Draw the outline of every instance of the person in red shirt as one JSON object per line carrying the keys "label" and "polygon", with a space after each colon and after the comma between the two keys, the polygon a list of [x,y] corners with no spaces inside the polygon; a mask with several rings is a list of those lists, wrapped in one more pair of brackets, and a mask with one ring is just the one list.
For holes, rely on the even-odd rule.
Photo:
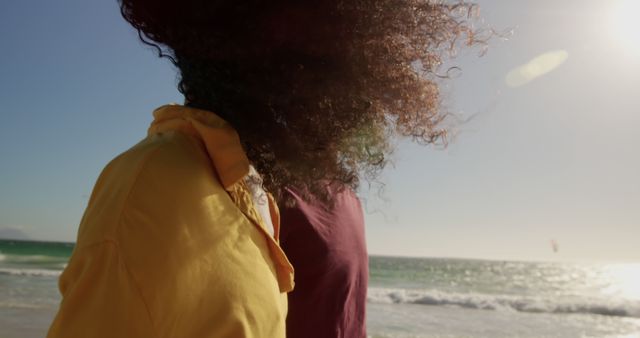
{"label": "person in red shirt", "polygon": [[289,197],[294,200],[293,206],[282,206],[281,211],[281,245],[295,269],[296,288],[288,294],[289,312],[286,324],[287,338],[330,338],[334,337],[357,338],[366,338],[365,312],[368,278],[368,258],[365,240],[365,232],[363,212],[359,200],[353,191],[345,188],[341,189],[333,187],[327,190],[328,202],[316,198],[306,199],[292,189],[287,190]]}

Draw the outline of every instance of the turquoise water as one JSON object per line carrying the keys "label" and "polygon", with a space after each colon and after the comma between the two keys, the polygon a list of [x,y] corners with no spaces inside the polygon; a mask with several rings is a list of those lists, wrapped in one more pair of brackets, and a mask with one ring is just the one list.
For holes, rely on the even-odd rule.
{"label": "turquoise water", "polygon": [[46,242],[26,241],[18,241],[0,240],[0,268],[5,269],[5,274],[7,269],[15,269],[58,270],[63,269],[73,249],[73,243],[67,243]]}
{"label": "turquoise water", "polygon": [[449,259],[370,257],[371,278],[368,296],[368,329],[374,336],[387,337],[593,337],[623,338],[640,337],[640,264],[551,263]]}
{"label": "turquoise water", "polygon": [[[604,264],[548,263],[422,258],[404,258],[371,256],[370,261],[370,281],[367,320],[369,334],[373,337],[513,337],[640,338],[640,264]],[[68,243],[25,242],[0,240],[0,338],[21,338],[43,337],[58,305],[57,280],[74,246]]]}
{"label": "turquoise water", "polygon": [[29,338],[44,337],[60,300],[57,291],[57,279],[65,265],[74,245],[67,243],[54,243],[0,240],[0,338]]}

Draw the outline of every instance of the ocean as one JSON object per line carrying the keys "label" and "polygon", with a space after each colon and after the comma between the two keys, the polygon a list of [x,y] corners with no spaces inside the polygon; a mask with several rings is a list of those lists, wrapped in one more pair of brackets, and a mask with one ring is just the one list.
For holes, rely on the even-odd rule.
{"label": "ocean", "polygon": [[[370,261],[370,284],[368,296],[367,321],[369,337],[401,338],[408,337],[425,338],[500,337],[625,338],[640,337],[640,264],[562,263],[498,261],[434,258],[406,258],[371,256]],[[29,338],[44,337],[57,308],[60,299],[57,289],[57,279],[65,265],[73,248],[73,244],[0,240],[0,338]]]}

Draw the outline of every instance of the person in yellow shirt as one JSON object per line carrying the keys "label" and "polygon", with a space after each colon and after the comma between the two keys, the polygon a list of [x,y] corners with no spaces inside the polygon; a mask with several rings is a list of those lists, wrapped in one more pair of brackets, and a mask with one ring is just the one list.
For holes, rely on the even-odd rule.
{"label": "person in yellow shirt", "polygon": [[[247,177],[251,167],[232,128],[218,117],[205,111],[176,105],[158,108],[147,138],[109,163],[98,179],[79,229],[76,247],[69,263],[60,279],[60,289],[64,298],[59,312],[49,332],[49,337],[279,337],[285,333],[281,323],[286,314],[285,293],[293,288],[292,267],[278,245],[278,215],[270,197],[265,203],[272,209],[267,219],[257,212],[252,200]],[[267,224],[276,226],[273,235]]]}
{"label": "person in yellow shirt", "polygon": [[141,40],[170,60],[180,72],[179,90],[185,95],[185,105],[166,105],[155,110],[146,138],[111,161],[99,176],[79,227],[75,249],[58,283],[63,300],[48,333],[48,338],[110,337],[243,338],[285,338],[286,294],[294,288],[294,269],[279,245],[280,223],[275,199],[287,204],[296,202],[286,198],[286,186],[304,187],[308,194],[326,200],[325,185],[335,183],[355,190],[363,173],[374,174],[384,167],[390,149],[388,139],[402,134],[427,143],[439,140],[445,132],[439,127],[444,115],[438,108],[438,88],[432,78],[448,46],[465,33],[471,42],[473,33],[465,24],[470,6],[465,4],[448,5],[419,0],[325,1],[205,1],[119,0],[122,16],[136,29]]}

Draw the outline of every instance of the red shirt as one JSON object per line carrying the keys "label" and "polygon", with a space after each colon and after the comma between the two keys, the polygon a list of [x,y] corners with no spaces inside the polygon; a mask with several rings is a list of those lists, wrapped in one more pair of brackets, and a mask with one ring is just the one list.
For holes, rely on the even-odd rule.
{"label": "red shirt", "polygon": [[356,338],[366,338],[365,308],[368,279],[368,258],[365,242],[364,219],[360,202],[352,191],[346,189],[339,193],[331,193],[330,197],[335,203],[331,206],[326,206],[317,201],[305,201],[293,190],[288,191],[297,202],[295,207],[290,208],[284,207],[281,211],[281,245],[295,269],[295,287],[288,297],[287,338],[331,338],[335,337]]}

